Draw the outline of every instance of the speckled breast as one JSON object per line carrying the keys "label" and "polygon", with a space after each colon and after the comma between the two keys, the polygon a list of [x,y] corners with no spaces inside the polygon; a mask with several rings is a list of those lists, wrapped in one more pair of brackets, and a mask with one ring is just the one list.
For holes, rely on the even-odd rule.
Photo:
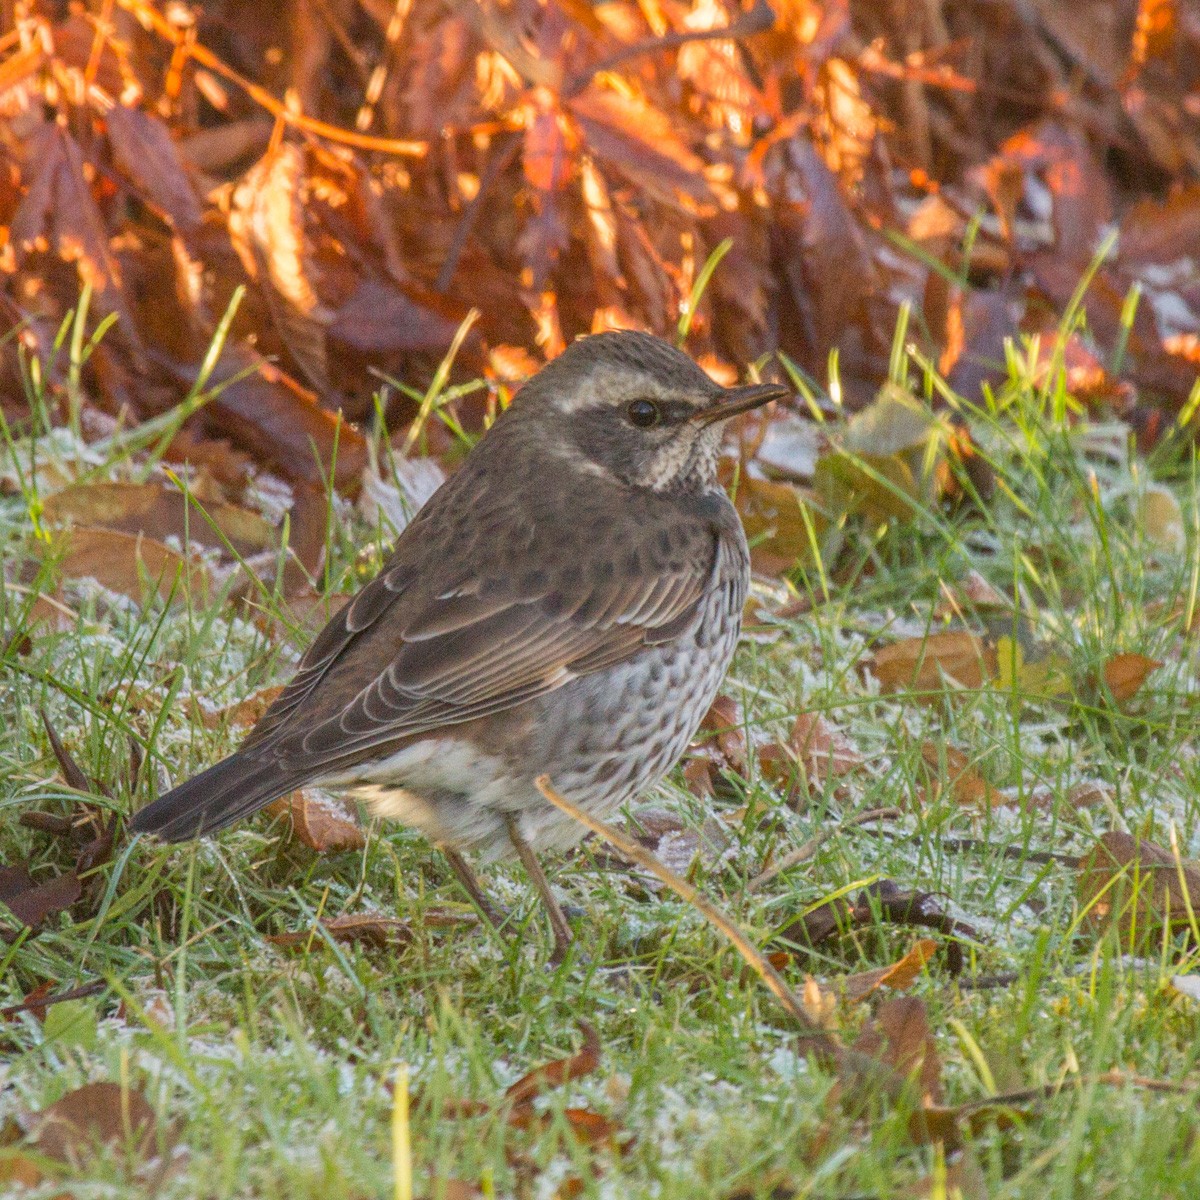
{"label": "speckled breast", "polygon": [[[736,648],[748,581],[748,555],[743,537],[721,539],[711,584],[691,626],[670,643],[648,647],[628,661],[577,680],[536,702],[532,727],[522,749],[527,771],[548,773],[556,787],[581,805],[603,816],[658,781],[682,755],[716,696]],[[542,800],[532,807],[522,806],[526,837],[539,846],[568,846],[578,841],[585,831]]]}

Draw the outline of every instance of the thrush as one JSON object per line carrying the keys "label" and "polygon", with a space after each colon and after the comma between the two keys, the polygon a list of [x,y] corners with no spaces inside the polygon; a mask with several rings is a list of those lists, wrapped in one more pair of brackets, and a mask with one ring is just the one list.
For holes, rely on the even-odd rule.
{"label": "thrush", "polygon": [[771,383],[724,389],[669,343],[645,334],[615,331],[578,340],[527,382],[462,464],[402,532],[381,572],[317,635],[292,679],[235,753],[160,797],[133,816],[132,828],[174,842],[216,832],[298,787],[316,785],[356,795],[373,813],[417,828],[440,849],[484,915],[499,920],[463,855],[473,850],[489,861],[517,854],[547,905],[559,960],[570,941],[569,928],[534,850],[570,847],[585,831],[542,797],[534,781],[543,774],[575,804],[602,817],[660,779],[681,756],[714,699],[736,647],[750,571],[747,544],[737,513],[716,479],[723,421],[787,393]]}

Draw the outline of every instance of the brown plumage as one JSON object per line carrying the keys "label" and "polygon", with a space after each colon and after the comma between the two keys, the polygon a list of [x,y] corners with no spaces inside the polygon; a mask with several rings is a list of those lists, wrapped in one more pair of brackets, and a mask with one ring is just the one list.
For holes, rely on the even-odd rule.
{"label": "brown plumage", "polygon": [[783,394],[779,387],[722,390],[680,352],[646,334],[601,334],[576,343],[530,381],[471,454],[400,536],[382,572],[318,635],[291,682],[234,755],[160,798],[134,816],[133,827],[173,841],[218,830],[295,787],[313,782],[358,792],[377,811],[423,829],[465,870],[457,850],[477,849],[494,858],[516,849],[528,866],[527,845],[569,845],[581,832],[541,798],[532,781],[543,772],[580,804],[607,811],[661,776],[683,751],[714,695],[735,646],[748,575],[748,556],[737,514],[714,480],[721,418]]}

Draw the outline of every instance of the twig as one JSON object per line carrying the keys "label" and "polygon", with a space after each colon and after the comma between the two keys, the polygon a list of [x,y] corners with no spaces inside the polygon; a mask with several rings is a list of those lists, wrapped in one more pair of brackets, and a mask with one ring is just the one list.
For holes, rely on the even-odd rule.
{"label": "twig", "polygon": [[801,1053],[822,1059],[836,1070],[844,1083],[853,1085],[862,1095],[883,1094],[895,1100],[909,1090],[909,1082],[880,1060],[845,1046],[836,1036],[820,1028],[810,1017],[782,977],[729,916],[632,838],[581,809],[554,790],[548,776],[542,775],[535,780],[536,787],[548,801],[605,840],[627,858],[653,875],[700,914],[726,937],[746,962],[759,976],[781,1006],[805,1031],[800,1047]]}
{"label": "twig", "polygon": [[174,45],[177,50],[241,88],[257,103],[278,119],[315,136],[360,149],[413,157],[424,157],[428,152],[428,143],[424,141],[382,138],[344,129],[292,110],[265,89],[242,76],[199,42],[189,41],[144,0],[117,0],[121,7],[128,11],[146,27]]}
{"label": "twig", "polygon": [[732,920],[696,888],[673,872],[634,839],[581,809],[554,790],[548,776],[542,775],[535,780],[536,785],[547,800],[604,839],[624,856],[654,875],[665,885],[698,911],[729,940],[747,963],[760,977],[785,1010],[804,1028],[824,1034],[805,1011],[802,1004],[776,970]]}
{"label": "twig", "polygon": [[563,84],[562,95],[567,98],[577,94],[598,74],[608,71],[630,59],[681,47],[689,43],[708,40],[737,40],[771,29],[775,20],[775,14],[767,0],[757,0],[752,9],[727,26],[705,30],[672,32],[658,37],[643,39],[622,48],[567,79]]}
{"label": "twig", "polygon": [[1156,1079],[1139,1075],[1127,1075],[1115,1069],[1102,1074],[1073,1076],[1057,1082],[982,1098],[964,1104],[955,1109],[959,1117],[997,1107],[1015,1106],[1042,1099],[1051,1099],[1063,1092],[1074,1091],[1092,1085],[1117,1087],[1128,1086],[1161,1093],[1187,1095],[1194,1095],[1197,1091],[1196,1085]]}
{"label": "twig", "polygon": [[812,858],[821,845],[835,834],[847,828],[855,827],[877,819],[882,820],[898,819],[903,814],[901,808],[887,807],[865,811],[848,820],[823,830],[795,850],[791,851],[747,883],[747,892],[757,892],[778,875]]}
{"label": "twig", "polygon": [[0,1008],[0,1017],[8,1018],[25,1011],[40,1010],[61,1002],[91,997],[104,991],[107,985],[104,980],[96,980],[59,993],[30,998],[20,1002]]}
{"label": "twig", "polygon": [[508,168],[521,144],[521,140],[519,136],[508,139],[507,145],[494,151],[487,163],[480,179],[478,190],[466,207],[458,223],[445,259],[433,286],[433,290],[438,293],[446,292],[452,281],[467,241],[482,210],[482,205],[486,194],[500,174]]}

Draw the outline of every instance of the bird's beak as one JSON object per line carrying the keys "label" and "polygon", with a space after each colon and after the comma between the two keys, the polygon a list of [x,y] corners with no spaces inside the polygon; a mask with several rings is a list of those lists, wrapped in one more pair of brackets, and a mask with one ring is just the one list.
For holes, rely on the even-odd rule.
{"label": "bird's beak", "polygon": [[725,389],[712,404],[698,411],[693,418],[705,426],[720,422],[739,414],[761,406],[773,400],[781,399],[789,395],[790,389],[783,385],[766,383]]}

